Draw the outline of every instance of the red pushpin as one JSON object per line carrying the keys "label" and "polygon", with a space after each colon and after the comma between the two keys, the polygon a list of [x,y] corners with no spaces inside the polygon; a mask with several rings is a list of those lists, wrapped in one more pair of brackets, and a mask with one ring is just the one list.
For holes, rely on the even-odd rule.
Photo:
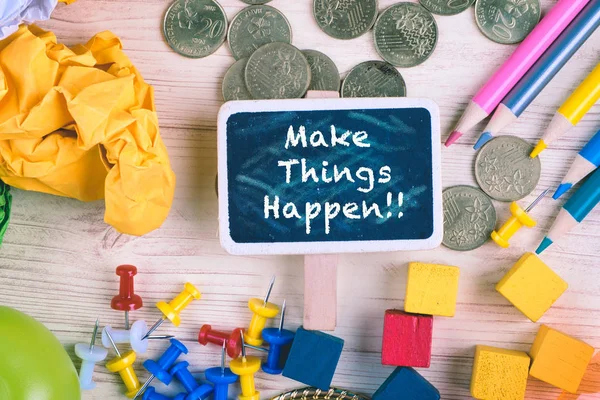
{"label": "red pushpin", "polygon": [[116,268],[116,273],[120,278],[120,287],[119,294],[112,299],[111,304],[111,308],[125,312],[125,326],[126,330],[130,330],[129,319],[129,311],[137,310],[143,306],[142,298],[134,293],[134,277],[137,273],[137,268],[132,265],[121,265]]}
{"label": "red pushpin", "polygon": [[230,333],[213,330],[211,325],[206,324],[201,327],[198,336],[198,342],[204,346],[211,343],[221,346],[225,346],[227,353],[230,357],[235,359],[240,355],[242,347],[242,343],[241,339],[243,331],[243,328],[236,328]]}

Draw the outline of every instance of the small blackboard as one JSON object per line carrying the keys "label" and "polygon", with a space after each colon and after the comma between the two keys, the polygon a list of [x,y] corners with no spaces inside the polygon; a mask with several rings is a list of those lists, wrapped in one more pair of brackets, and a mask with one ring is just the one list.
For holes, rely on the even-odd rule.
{"label": "small blackboard", "polygon": [[232,254],[305,254],[430,249],[441,244],[443,226],[441,196],[439,112],[436,104],[429,100],[398,98],[382,99],[319,99],[243,101],[225,103],[220,111],[218,121],[218,174],[220,234],[223,247]]}

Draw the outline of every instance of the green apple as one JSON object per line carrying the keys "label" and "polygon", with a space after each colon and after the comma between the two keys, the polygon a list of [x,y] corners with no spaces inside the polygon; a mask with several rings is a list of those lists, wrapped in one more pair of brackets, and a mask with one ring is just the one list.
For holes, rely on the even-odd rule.
{"label": "green apple", "polygon": [[59,341],[44,325],[27,315],[8,307],[0,306],[0,399],[15,400],[80,400],[81,396],[77,372],[71,360]]}

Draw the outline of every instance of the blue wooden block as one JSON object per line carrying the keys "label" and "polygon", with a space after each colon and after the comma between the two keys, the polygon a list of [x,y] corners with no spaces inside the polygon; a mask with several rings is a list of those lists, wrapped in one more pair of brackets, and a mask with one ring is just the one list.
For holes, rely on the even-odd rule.
{"label": "blue wooden block", "polygon": [[430,383],[416,371],[412,368],[408,367],[398,367],[392,373],[374,394],[371,400],[439,400],[440,396],[439,391]]}
{"label": "blue wooden block", "polygon": [[283,372],[283,376],[287,377],[310,386],[316,387],[323,390],[329,389],[345,342],[341,339],[319,331],[311,331],[300,327],[297,331],[286,363]]}

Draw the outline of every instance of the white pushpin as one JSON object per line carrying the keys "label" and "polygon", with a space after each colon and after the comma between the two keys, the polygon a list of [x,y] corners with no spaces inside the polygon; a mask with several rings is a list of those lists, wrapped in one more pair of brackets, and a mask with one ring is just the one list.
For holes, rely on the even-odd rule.
{"label": "white pushpin", "polygon": [[95,341],[99,324],[98,318],[95,324],[92,338],[90,344],[81,343],[75,344],[75,354],[82,360],[79,375],[80,388],[83,390],[90,390],[96,387],[96,384],[93,380],[93,373],[95,364],[105,359],[107,355],[108,351],[103,348],[95,346]]}
{"label": "white pushpin", "polygon": [[142,320],[139,320],[132,324],[130,330],[121,330],[115,329],[110,326],[105,327],[102,332],[102,344],[107,349],[112,347],[111,343],[108,337],[107,332],[110,334],[115,343],[129,343],[133,351],[139,354],[147,352],[148,346],[148,339],[169,339],[174,337],[170,335],[156,336],[150,336],[144,339],[143,339],[148,329],[146,322]]}

